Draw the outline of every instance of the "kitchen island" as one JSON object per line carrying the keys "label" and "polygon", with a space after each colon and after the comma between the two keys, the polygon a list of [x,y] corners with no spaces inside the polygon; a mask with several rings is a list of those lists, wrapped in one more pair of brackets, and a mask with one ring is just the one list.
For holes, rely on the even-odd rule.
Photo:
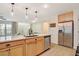
{"label": "kitchen island", "polygon": [[[0,37],[0,56],[34,56],[38,55],[42,53],[46,50],[50,48],[51,44],[51,40],[50,37],[52,36],[48,35],[45,35],[41,34],[43,35],[34,36],[30,37],[31,36],[27,37],[26,35],[26,37],[21,35],[17,36],[7,36],[5,41],[4,39],[6,37]],[[46,42],[45,37],[49,37],[48,42]],[[46,43],[50,43],[46,45],[48,45],[47,49],[45,49],[45,47]]]}

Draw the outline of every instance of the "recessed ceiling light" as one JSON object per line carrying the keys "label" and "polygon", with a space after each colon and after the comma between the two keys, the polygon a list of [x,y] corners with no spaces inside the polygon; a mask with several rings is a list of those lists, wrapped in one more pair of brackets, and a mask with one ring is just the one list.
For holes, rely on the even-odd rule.
{"label": "recessed ceiling light", "polygon": [[44,8],[48,8],[48,5],[46,4],[44,4]]}

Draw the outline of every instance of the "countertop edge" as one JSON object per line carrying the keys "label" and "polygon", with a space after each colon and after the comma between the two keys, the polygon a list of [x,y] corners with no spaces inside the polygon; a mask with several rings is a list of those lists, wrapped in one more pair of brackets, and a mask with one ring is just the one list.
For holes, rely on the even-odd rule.
{"label": "countertop edge", "polygon": [[26,40],[31,39],[36,37],[36,38],[40,37],[49,36],[51,35],[40,35],[38,36],[30,37],[26,37],[19,39],[21,38],[16,39],[16,38],[9,40],[0,41],[0,44],[5,43],[17,41]]}

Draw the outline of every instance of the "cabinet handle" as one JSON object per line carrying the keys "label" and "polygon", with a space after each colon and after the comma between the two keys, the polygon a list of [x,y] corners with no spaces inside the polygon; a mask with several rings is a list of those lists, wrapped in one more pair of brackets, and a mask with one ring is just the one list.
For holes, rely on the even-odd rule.
{"label": "cabinet handle", "polygon": [[10,44],[6,44],[7,47],[11,45]]}
{"label": "cabinet handle", "polygon": [[35,40],[37,40],[36,38]]}
{"label": "cabinet handle", "polygon": [[5,51],[10,51],[10,49],[9,49]]}

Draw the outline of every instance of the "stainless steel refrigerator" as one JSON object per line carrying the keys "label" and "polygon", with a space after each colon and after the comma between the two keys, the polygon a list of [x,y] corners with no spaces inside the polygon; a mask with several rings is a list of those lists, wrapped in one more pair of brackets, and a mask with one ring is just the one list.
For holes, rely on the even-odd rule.
{"label": "stainless steel refrigerator", "polygon": [[68,47],[74,48],[73,47],[74,35],[74,26],[73,21],[69,21],[71,22],[67,22],[59,23],[58,26],[59,27],[58,34],[58,44],[61,45]]}

